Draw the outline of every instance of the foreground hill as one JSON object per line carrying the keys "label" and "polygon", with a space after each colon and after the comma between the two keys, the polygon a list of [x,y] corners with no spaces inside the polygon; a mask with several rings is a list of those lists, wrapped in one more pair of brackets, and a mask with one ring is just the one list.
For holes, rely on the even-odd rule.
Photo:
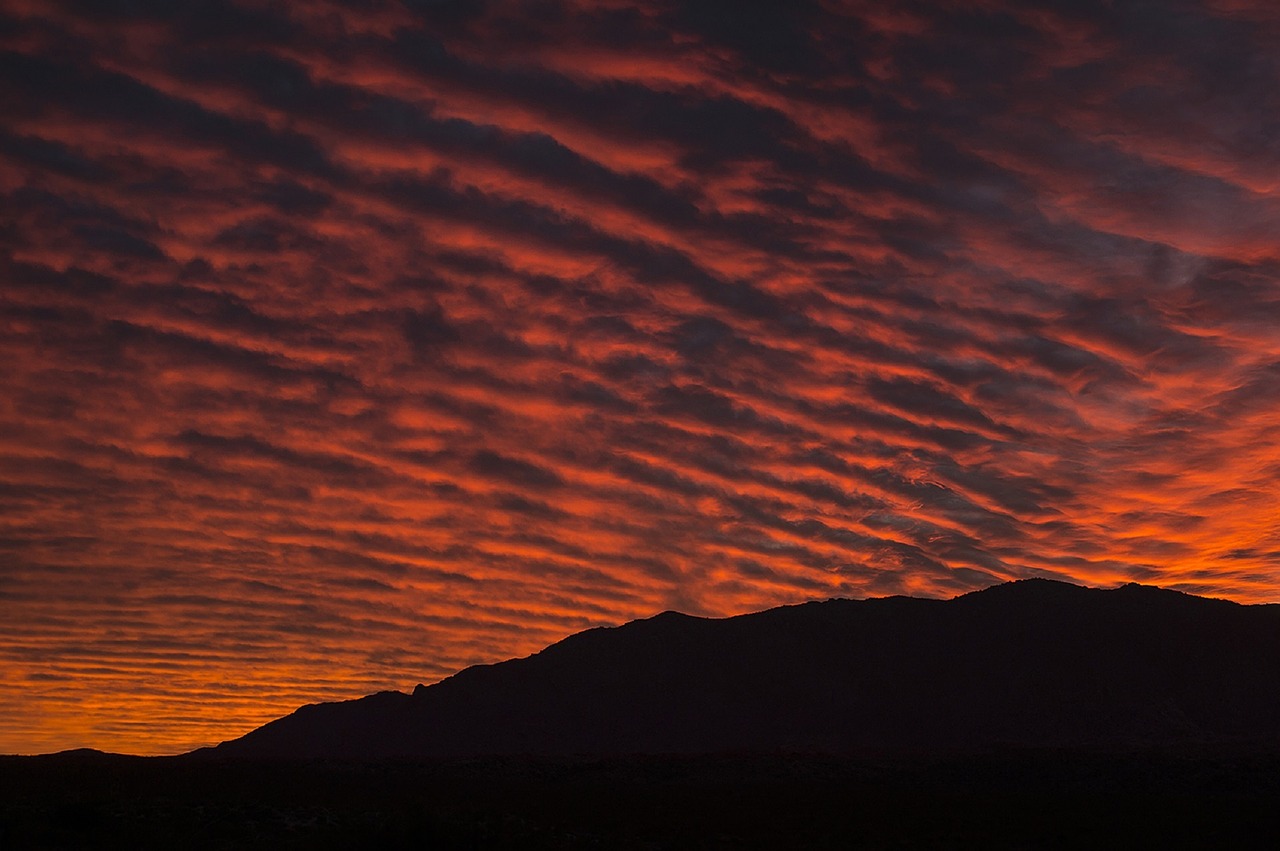
{"label": "foreground hill", "polygon": [[391,691],[341,703],[311,705],[204,753],[228,757],[468,757],[490,755],[617,755],[640,754],[945,752],[1001,747],[1137,747],[1191,744],[1280,745],[1280,606],[1247,606],[1138,585],[1103,591],[1045,580],[1025,580],[942,601],[901,597],[817,602],[725,619],[705,619],[669,612],[618,627],[587,630],[526,658],[473,667],[409,695]]}

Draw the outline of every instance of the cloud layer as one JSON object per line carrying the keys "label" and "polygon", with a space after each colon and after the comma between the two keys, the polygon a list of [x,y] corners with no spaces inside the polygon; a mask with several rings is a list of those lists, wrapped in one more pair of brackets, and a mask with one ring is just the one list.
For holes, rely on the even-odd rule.
{"label": "cloud layer", "polygon": [[530,652],[572,631],[672,609],[718,616],[813,598],[904,593],[943,596],[1035,574],[1104,585],[1134,580],[1247,601],[1280,600],[1280,142],[1280,13],[1265,1],[680,3],[430,0],[306,3],[5,0],[0,25],[0,243],[0,753],[85,746],[156,754],[217,742],[306,703],[429,682],[466,665]]}

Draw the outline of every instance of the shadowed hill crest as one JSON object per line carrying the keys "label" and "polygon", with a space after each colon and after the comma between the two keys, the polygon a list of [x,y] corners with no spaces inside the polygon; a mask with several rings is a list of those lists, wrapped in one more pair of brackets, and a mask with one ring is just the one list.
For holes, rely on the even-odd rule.
{"label": "shadowed hill crest", "polygon": [[204,753],[229,757],[464,757],[485,755],[668,754],[768,752],[835,753],[982,749],[995,746],[1114,747],[1220,742],[1280,744],[1280,606],[1248,606],[1139,585],[1101,591],[1049,580],[1023,580],[943,601],[903,597],[813,602],[724,619],[708,619],[668,612],[617,627],[592,629],[568,637],[529,657],[473,667],[411,693],[385,692],[348,702],[311,705]]}

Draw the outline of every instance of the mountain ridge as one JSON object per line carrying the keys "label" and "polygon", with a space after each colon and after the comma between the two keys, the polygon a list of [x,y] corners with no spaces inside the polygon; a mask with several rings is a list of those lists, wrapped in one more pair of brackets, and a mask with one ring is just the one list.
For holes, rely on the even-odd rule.
{"label": "mountain ridge", "polygon": [[420,684],[410,693],[382,692],[349,702],[311,704],[204,753],[220,757],[438,757],[776,752],[948,751],[1002,747],[1102,747],[1238,741],[1280,743],[1280,607],[1244,605],[1134,583],[1107,591],[1040,578],[998,585],[943,601],[903,596],[815,601],[725,618],[706,618],[673,612],[576,633],[527,657],[467,668],[430,686]]}

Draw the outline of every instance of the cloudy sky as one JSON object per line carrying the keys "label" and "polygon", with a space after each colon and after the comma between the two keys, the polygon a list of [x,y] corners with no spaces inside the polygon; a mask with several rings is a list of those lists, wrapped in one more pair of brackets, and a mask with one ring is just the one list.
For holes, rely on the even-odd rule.
{"label": "cloudy sky", "polygon": [[1272,0],[1027,0],[708,2],[448,0],[276,3],[253,0],[0,0],[0,753],[88,746],[138,753],[174,752],[236,736],[301,704],[432,682],[466,665],[526,654],[573,632],[672,609],[719,616],[830,596],[953,595],[1010,579],[1041,575],[1106,587],[1133,580],[1249,602],[1280,601],[1280,15]]}

